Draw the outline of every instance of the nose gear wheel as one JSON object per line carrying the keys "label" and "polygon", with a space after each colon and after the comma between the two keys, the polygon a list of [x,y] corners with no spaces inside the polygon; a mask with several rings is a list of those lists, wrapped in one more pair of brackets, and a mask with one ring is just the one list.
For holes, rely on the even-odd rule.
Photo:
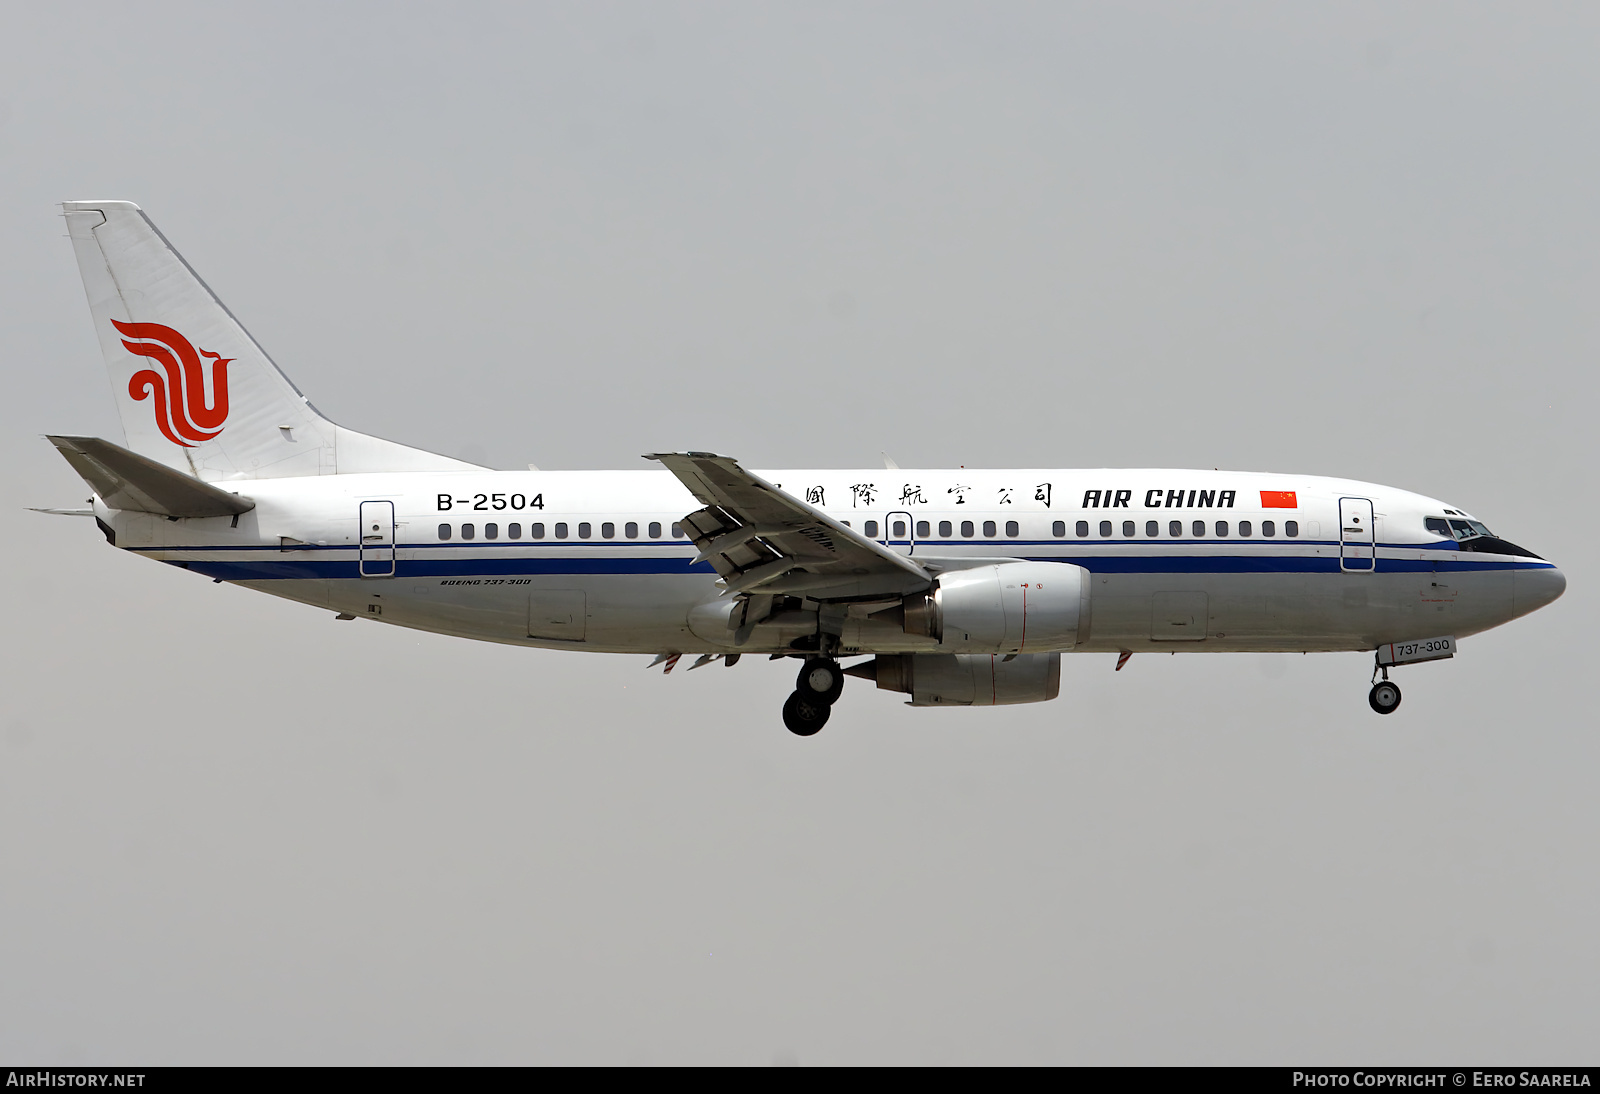
{"label": "nose gear wheel", "polygon": [[1369,704],[1374,711],[1380,714],[1389,714],[1394,712],[1400,704],[1402,698],[1400,689],[1392,682],[1385,680],[1374,685],[1369,693]]}

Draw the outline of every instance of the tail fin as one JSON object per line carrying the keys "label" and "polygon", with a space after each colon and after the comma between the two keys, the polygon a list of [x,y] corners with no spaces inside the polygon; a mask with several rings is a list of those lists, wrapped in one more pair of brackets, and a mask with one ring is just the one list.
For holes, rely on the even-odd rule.
{"label": "tail fin", "polygon": [[118,201],[64,202],[65,215],[130,450],[206,481],[382,471],[466,470],[477,466],[339,427],[317,412],[135,204]]}

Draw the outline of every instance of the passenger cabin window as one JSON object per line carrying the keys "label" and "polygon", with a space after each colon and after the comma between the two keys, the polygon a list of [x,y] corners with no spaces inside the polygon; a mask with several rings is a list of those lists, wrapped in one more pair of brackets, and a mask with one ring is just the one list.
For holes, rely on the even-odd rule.
{"label": "passenger cabin window", "polygon": [[601,535],[603,539],[611,539],[615,538],[615,524],[612,522],[603,522],[601,526]]}
{"label": "passenger cabin window", "polygon": [[1226,538],[1229,534],[1229,522],[1225,521],[1217,521],[1215,524],[1215,533],[1218,538]]}
{"label": "passenger cabin window", "polygon": [[1275,521],[1269,520],[1263,520],[1261,528],[1261,532],[1264,537],[1274,537],[1276,533]]}
{"label": "passenger cabin window", "polygon": [[1104,520],[1099,523],[1099,533],[1101,537],[1110,538],[1113,533],[1113,523],[1108,520]]}
{"label": "passenger cabin window", "polygon": [[939,536],[947,539],[953,535],[953,526],[951,521],[941,521],[939,524]]}
{"label": "passenger cabin window", "polygon": [[1156,538],[1159,534],[1159,522],[1151,520],[1146,522],[1145,527],[1145,536],[1148,538]]}
{"label": "passenger cabin window", "polygon": [[1247,520],[1243,520],[1237,523],[1240,537],[1250,537],[1252,534],[1252,523]]}
{"label": "passenger cabin window", "polygon": [[916,534],[919,539],[925,539],[931,537],[931,529],[930,522],[926,521],[918,521],[916,524]]}
{"label": "passenger cabin window", "polygon": [[1205,535],[1205,522],[1200,520],[1192,521],[1192,533],[1195,538],[1203,538]]}
{"label": "passenger cabin window", "polygon": [[905,521],[898,519],[892,522],[892,535],[898,539],[907,537],[907,525]]}
{"label": "passenger cabin window", "polygon": [[569,535],[569,527],[567,523],[563,522],[557,522],[554,527],[555,538],[561,540],[567,539]]}
{"label": "passenger cabin window", "polygon": [[631,539],[637,539],[639,536],[639,526],[637,522],[627,522],[624,526],[624,530],[626,538]]}
{"label": "passenger cabin window", "polygon": [[983,535],[987,537],[993,537],[997,534],[995,521],[985,521],[983,524]]}
{"label": "passenger cabin window", "polygon": [[484,538],[490,540],[494,540],[499,538],[499,528],[497,523],[487,523],[484,527]]}
{"label": "passenger cabin window", "polygon": [[592,537],[592,525],[588,522],[580,522],[578,526],[578,538],[586,540]]}
{"label": "passenger cabin window", "polygon": [[518,523],[510,523],[507,529],[507,539],[522,539],[522,526]]}
{"label": "passenger cabin window", "polygon": [[1175,520],[1169,523],[1169,535],[1174,538],[1181,538],[1183,534],[1183,527],[1181,521]]}
{"label": "passenger cabin window", "polygon": [[878,522],[875,520],[868,520],[864,522],[863,528],[864,534],[867,538],[874,539],[878,538]]}
{"label": "passenger cabin window", "polygon": [[1134,537],[1136,533],[1135,522],[1131,520],[1126,520],[1122,522],[1122,536],[1130,538]]}
{"label": "passenger cabin window", "polygon": [[1299,526],[1297,521],[1289,520],[1284,523],[1285,536],[1294,538],[1299,536]]}
{"label": "passenger cabin window", "polygon": [[682,530],[681,523],[676,522],[672,523],[670,528],[671,534],[674,538],[684,538],[684,533]]}
{"label": "passenger cabin window", "polygon": [[[1080,538],[1087,538],[1090,533],[1089,522],[1080,520],[1076,522],[1075,529],[1076,535]],[[1064,526],[1059,521],[1057,526],[1061,526],[1063,530],[1060,534],[1064,534]]]}
{"label": "passenger cabin window", "polygon": [[440,524],[438,527],[438,538],[442,541],[446,541],[451,539],[452,529],[450,524]]}
{"label": "passenger cabin window", "polygon": [[659,539],[662,535],[662,526],[660,522],[651,522],[648,527],[648,534],[651,539]]}
{"label": "passenger cabin window", "polygon": [[464,540],[471,540],[475,538],[475,525],[470,523],[461,525],[461,538]]}
{"label": "passenger cabin window", "polygon": [[535,540],[541,540],[545,538],[545,525],[541,522],[530,525],[530,537]]}
{"label": "passenger cabin window", "polygon": [[1020,536],[1020,532],[1019,523],[1015,521],[1008,521],[1005,526],[1007,537],[1015,538]]}
{"label": "passenger cabin window", "polygon": [[976,533],[973,521],[963,521],[961,524],[961,535],[964,537],[971,537]]}

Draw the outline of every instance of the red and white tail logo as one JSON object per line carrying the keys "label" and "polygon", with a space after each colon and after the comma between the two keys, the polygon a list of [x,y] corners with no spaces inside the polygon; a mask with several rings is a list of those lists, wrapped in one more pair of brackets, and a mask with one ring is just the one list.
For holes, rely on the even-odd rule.
{"label": "red and white tail logo", "polygon": [[[171,327],[154,323],[126,323],[111,319],[111,323],[124,337],[122,344],[129,352],[160,364],[162,371],[147,368],[137,372],[129,379],[128,392],[133,399],[141,402],[152,395],[156,424],[164,436],[173,443],[187,448],[216,438],[222,430],[229,413],[227,366],[233,359],[202,349],[197,351],[187,338]],[[200,357],[211,358],[210,385],[206,381],[206,368]]]}

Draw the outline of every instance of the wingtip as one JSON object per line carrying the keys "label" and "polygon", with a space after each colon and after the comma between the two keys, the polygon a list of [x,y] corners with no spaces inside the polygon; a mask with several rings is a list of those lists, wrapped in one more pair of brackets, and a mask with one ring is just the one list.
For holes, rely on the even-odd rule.
{"label": "wingtip", "polygon": [[642,458],[660,461],[664,459],[674,457],[696,459],[725,459],[730,458],[714,452],[691,450],[685,451],[642,454]]}

